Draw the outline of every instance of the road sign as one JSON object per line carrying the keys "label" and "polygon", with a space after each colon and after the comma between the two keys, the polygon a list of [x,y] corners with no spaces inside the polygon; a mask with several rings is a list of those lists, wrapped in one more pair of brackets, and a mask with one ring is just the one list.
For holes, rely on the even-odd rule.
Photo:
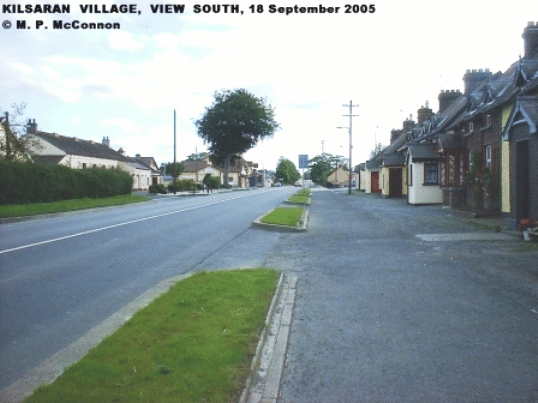
{"label": "road sign", "polygon": [[299,169],[308,169],[309,164],[308,161],[308,155],[299,155]]}

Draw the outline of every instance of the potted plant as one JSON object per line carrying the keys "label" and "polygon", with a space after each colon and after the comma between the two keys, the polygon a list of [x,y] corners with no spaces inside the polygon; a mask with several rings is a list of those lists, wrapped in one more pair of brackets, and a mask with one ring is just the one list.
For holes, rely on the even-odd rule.
{"label": "potted plant", "polygon": [[538,224],[532,223],[534,222],[530,219],[526,218],[527,219],[521,219],[519,223],[518,227],[523,233],[523,237],[525,241],[531,241],[538,237]]}

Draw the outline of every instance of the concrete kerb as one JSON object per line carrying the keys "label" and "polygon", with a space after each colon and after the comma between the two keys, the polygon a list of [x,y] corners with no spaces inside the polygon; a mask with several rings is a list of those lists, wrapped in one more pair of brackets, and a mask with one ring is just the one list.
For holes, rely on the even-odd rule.
{"label": "concrete kerb", "polygon": [[112,334],[124,324],[137,312],[148,305],[178,282],[190,277],[193,273],[187,273],[163,281],[134,300],[115,313],[67,347],[55,354],[40,365],[29,372],[22,378],[0,391],[0,403],[20,403],[40,386],[50,384],[62,374],[64,370],[82,358],[92,348],[96,346],[107,337]]}
{"label": "concrete kerb", "polygon": [[259,341],[256,354],[252,362],[251,371],[247,384],[240,398],[239,403],[276,403],[279,396],[282,372],[284,368],[296,291],[298,277],[287,277],[282,275],[271,305],[266,321],[266,326]]}
{"label": "concrete kerb", "polygon": [[[115,313],[67,347],[55,354],[40,365],[29,372],[22,378],[0,391],[0,403],[19,403],[34,392],[37,388],[54,382],[67,368],[81,359],[92,348],[96,346],[107,337],[112,334],[124,324],[137,312],[148,305],[171,288],[177,283],[195,274],[195,271],[178,276],[163,281]],[[240,399],[241,403],[259,402],[259,400],[246,400],[253,396],[258,396],[253,391],[268,383],[269,387],[266,394],[273,396],[278,389],[283,365],[295,295],[295,290],[298,278],[293,276],[290,280],[282,272],[265,321],[265,326],[262,332],[251,367],[251,371]],[[267,373],[267,363],[274,362],[279,365],[271,367],[271,371]],[[275,336],[278,332],[279,339],[278,349],[275,349]],[[270,377],[260,375],[263,368]],[[287,326],[282,333],[278,331],[280,326]],[[268,401],[275,403],[277,399]],[[268,379],[273,381],[269,385]],[[278,384],[274,383],[278,378]]]}
{"label": "concrete kerb", "polygon": [[253,225],[261,227],[272,230],[278,230],[296,232],[301,232],[306,230],[308,224],[309,214],[309,210],[305,209],[304,210],[297,227],[288,226],[275,224],[269,224],[261,222],[264,217],[274,211],[277,208],[275,208],[270,210],[270,211],[259,217],[253,221]]}

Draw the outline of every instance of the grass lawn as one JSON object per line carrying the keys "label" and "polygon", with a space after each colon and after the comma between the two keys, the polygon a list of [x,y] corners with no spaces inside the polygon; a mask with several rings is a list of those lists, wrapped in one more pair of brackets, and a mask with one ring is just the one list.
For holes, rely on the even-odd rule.
{"label": "grass lawn", "polygon": [[270,303],[274,294],[280,273],[273,269],[255,269],[199,273],[179,282],[166,293],[135,315],[122,327],[70,368],[52,384],[38,389],[26,402],[160,402],[232,402],[238,400],[249,374],[251,363]]}
{"label": "grass lawn", "polygon": [[59,201],[55,202],[28,204],[6,205],[0,205],[0,218],[32,216],[42,214],[63,212],[89,209],[99,207],[111,206],[128,204],[142,202],[150,200],[148,197],[139,195],[121,195],[112,197],[93,199],[88,198]]}
{"label": "grass lawn", "polygon": [[304,211],[304,207],[279,207],[274,210],[265,216],[259,221],[263,222],[261,223],[282,225],[296,227],[299,225],[300,219]]}

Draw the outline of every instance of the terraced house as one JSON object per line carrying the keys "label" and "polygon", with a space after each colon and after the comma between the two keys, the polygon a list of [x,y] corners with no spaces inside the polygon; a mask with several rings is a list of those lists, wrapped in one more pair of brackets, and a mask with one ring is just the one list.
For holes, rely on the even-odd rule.
{"label": "terraced house", "polygon": [[33,162],[41,164],[60,164],[76,169],[98,168],[107,169],[118,168],[130,173],[133,179],[133,190],[147,190],[152,183],[162,183],[162,176],[153,157],[141,157],[138,153],[135,158],[126,156],[121,148],[117,151],[110,147],[110,141],[108,137],[104,137],[101,143],[91,140],[85,140],[74,137],[68,137],[53,133],[38,131],[37,124],[34,120],[28,122],[27,131],[23,138],[27,146],[27,150]]}
{"label": "terraced house", "polygon": [[404,180],[407,172],[407,182],[400,195],[407,196],[409,204],[439,204],[476,211],[502,214],[509,219],[513,228],[523,218],[538,219],[538,25],[530,22],[523,32],[524,55],[505,71],[493,73],[488,69],[467,70],[463,77],[464,89],[463,93],[458,90],[442,91],[439,95],[439,111],[434,113],[426,107],[419,109],[417,123],[409,119],[404,122],[404,129],[393,131],[392,143],[371,161],[367,161],[363,166],[380,166],[378,185],[384,195],[398,197],[400,180]]}

